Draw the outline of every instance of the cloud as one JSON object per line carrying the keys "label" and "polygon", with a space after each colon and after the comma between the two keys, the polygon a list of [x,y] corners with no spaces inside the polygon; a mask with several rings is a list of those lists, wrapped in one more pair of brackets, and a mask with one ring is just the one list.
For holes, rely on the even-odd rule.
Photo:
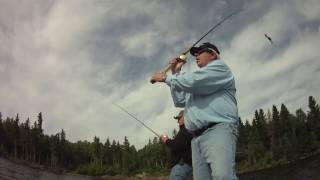
{"label": "cloud", "polygon": [[[239,112],[243,119],[251,119],[256,108],[270,108],[272,104],[286,103],[293,111],[300,106],[305,108],[307,104],[307,96],[312,95],[318,99],[320,83],[314,79],[319,76],[319,56],[316,52],[319,45],[320,19],[317,0],[297,1],[240,1],[236,0],[220,1],[204,1],[200,3],[193,1],[141,1],[137,2],[127,1],[50,1],[34,0],[28,3],[13,0],[0,2],[0,100],[0,110],[4,116],[14,116],[18,112],[22,120],[28,117],[35,121],[38,112],[43,112],[45,132],[51,134],[65,130],[70,141],[85,140],[92,140],[94,136],[99,136],[103,142],[107,137],[121,141],[127,136],[131,143],[140,148],[155,136],[146,129],[111,103],[115,102],[125,108],[157,132],[171,135],[172,130],[178,126],[172,118],[179,110],[174,108],[168,87],[163,84],[149,84],[149,78],[152,73],[163,68],[170,59],[177,56],[222,18],[239,9],[243,9],[240,13],[223,24],[202,41],[214,41],[221,50],[223,58],[232,69],[236,77],[238,93]],[[195,65],[190,56],[185,70],[195,70]],[[264,36],[265,32],[273,38],[275,45],[271,45]]]}
{"label": "cloud", "polygon": [[[299,26],[299,24],[305,23],[311,20],[308,15],[307,11],[301,11],[299,2],[288,3],[286,2],[273,3],[268,12],[249,24],[233,37],[230,48],[226,50],[226,60],[231,61],[230,64],[234,68],[236,76],[238,80],[238,94],[240,105],[240,114],[249,119],[253,116],[253,109],[262,108],[269,108],[274,104],[278,104],[285,102],[294,109],[307,104],[307,96],[312,95],[316,96],[320,95],[310,88],[319,83],[317,83],[312,80],[318,72],[315,71],[319,66],[318,60],[320,57],[316,52],[316,48],[319,44],[319,22],[314,21],[309,24],[311,26]],[[264,36],[265,33],[270,34],[276,44],[272,46]],[[302,7],[311,7],[310,4],[314,4],[314,1],[309,1]],[[309,28],[316,27],[312,29]]]}

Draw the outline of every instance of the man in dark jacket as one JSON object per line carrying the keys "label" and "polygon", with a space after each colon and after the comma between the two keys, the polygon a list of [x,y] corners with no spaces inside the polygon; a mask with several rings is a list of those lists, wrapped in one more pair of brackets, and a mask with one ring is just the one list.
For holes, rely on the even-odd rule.
{"label": "man in dark jacket", "polygon": [[192,135],[188,133],[184,125],[184,117],[183,115],[184,111],[180,111],[180,113],[176,116],[173,118],[178,120],[179,128],[179,130],[177,134],[174,138],[175,139],[169,139],[167,135],[162,135],[160,138],[161,143],[166,144],[166,146],[170,149],[171,155],[171,159],[170,166],[172,167],[169,179],[172,180],[184,180],[189,179],[192,175],[192,170],[191,149],[191,143]]}

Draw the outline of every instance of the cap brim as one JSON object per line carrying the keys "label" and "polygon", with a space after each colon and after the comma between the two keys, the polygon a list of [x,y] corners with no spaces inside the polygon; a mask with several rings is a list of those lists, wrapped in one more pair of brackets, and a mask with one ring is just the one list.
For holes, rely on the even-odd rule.
{"label": "cap brim", "polygon": [[197,53],[203,48],[197,47],[193,47],[190,49],[190,53],[192,56],[196,56],[196,52]]}
{"label": "cap brim", "polygon": [[181,115],[174,116],[174,119],[179,119],[183,116],[182,115]]}
{"label": "cap brim", "polygon": [[180,111],[178,115],[174,116],[174,119],[180,119],[183,115],[184,111],[182,111],[184,110]]}

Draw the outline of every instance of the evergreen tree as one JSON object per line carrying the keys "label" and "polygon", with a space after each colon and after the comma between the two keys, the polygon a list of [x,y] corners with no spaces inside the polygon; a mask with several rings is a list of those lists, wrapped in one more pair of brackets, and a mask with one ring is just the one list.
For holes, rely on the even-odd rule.
{"label": "evergreen tree", "polygon": [[19,145],[20,136],[19,127],[19,114],[17,114],[15,119],[14,122],[13,132],[14,146],[14,157],[16,158],[18,157]]}
{"label": "evergreen tree", "polygon": [[121,162],[122,170],[126,175],[128,172],[128,167],[130,163],[130,154],[129,150],[130,148],[130,144],[126,136],[125,136],[122,148],[121,155],[122,153],[121,158],[122,156]]}
{"label": "evergreen tree", "polygon": [[136,168],[137,164],[135,161],[136,155],[136,151],[134,147],[135,146],[130,146],[130,144],[128,138],[125,136],[122,148],[122,156],[121,154],[122,160],[122,171],[124,174],[133,173],[134,169]]}
{"label": "evergreen tree", "polygon": [[61,162],[65,167],[69,166],[71,161],[73,161],[72,157],[71,156],[70,147],[69,143],[66,138],[66,134],[63,128],[60,133],[60,137],[59,146],[62,147],[58,149],[60,149],[60,154],[59,152],[60,156]]}
{"label": "evergreen tree", "polygon": [[307,115],[301,108],[296,111],[296,118],[297,126],[296,133],[298,144],[297,142],[297,147],[296,147],[298,155],[303,155],[311,151],[312,151],[313,147],[312,144],[314,143],[310,132],[307,128]]}
{"label": "evergreen tree", "polygon": [[259,109],[259,113],[255,112],[258,114],[256,115],[257,121],[257,128],[260,140],[261,141],[263,145],[266,150],[270,148],[270,140],[269,135],[267,130],[267,126],[266,117],[264,113],[263,109]]}
{"label": "evergreen tree", "polygon": [[7,140],[5,145],[6,149],[9,154],[14,156],[14,149],[15,133],[14,126],[15,122],[14,122],[13,118],[10,118],[8,116],[3,124],[3,126],[5,130],[6,138]]}
{"label": "evergreen tree", "polygon": [[248,143],[248,159],[250,164],[253,165],[255,164],[262,159],[264,155],[265,149],[263,146],[260,135],[259,136],[258,123],[259,119],[255,119],[258,118],[258,112],[256,111],[256,118],[254,118],[252,122],[252,128],[250,129]]}
{"label": "evergreen tree", "polygon": [[95,136],[94,139],[92,146],[93,148],[92,156],[93,162],[95,165],[99,165],[102,166],[102,159],[103,155],[102,146],[103,146],[101,142],[100,144],[100,140],[99,138]]}
{"label": "evergreen tree", "polygon": [[308,128],[311,132],[314,140],[319,143],[320,141],[320,110],[319,106],[316,102],[314,98],[311,95],[309,98],[308,105],[309,109],[307,117],[307,126]]}
{"label": "evergreen tree", "polygon": [[21,133],[20,140],[20,145],[22,148],[22,150],[21,155],[22,159],[28,159],[29,155],[30,148],[31,144],[30,139],[31,141],[30,130],[30,122],[29,117],[24,124],[20,125],[20,135]]}
{"label": "evergreen tree", "polygon": [[2,119],[2,115],[0,111],[0,145],[4,146],[5,142],[5,133],[2,122],[3,120]]}
{"label": "evergreen tree", "polygon": [[50,166],[52,167],[56,167],[59,161],[59,148],[60,134],[58,133],[55,135],[51,135],[50,138]]}
{"label": "evergreen tree", "polygon": [[284,160],[290,159],[292,157],[293,153],[292,139],[294,138],[291,131],[292,127],[290,114],[287,108],[284,104],[281,105],[280,116],[281,134],[280,138],[279,136],[282,146],[282,156]]}
{"label": "evergreen tree", "polygon": [[248,139],[249,133],[246,126],[249,123],[250,122],[246,121],[246,125],[245,126],[242,121],[240,117],[239,124],[240,124],[239,127],[239,136],[238,140],[237,151],[243,152],[247,149]]}
{"label": "evergreen tree", "polygon": [[103,151],[103,163],[106,165],[110,165],[112,164],[112,160],[111,155],[112,157],[111,150],[111,145],[110,140],[108,137],[105,143],[104,142]]}
{"label": "evergreen tree", "polygon": [[38,115],[38,119],[36,128],[38,132],[37,131],[38,136],[42,135],[43,133],[42,125],[43,121],[42,115],[41,111]]}
{"label": "evergreen tree", "polygon": [[5,144],[7,143],[7,139],[4,127],[3,126],[3,121],[1,111],[0,114],[0,155],[5,153],[6,149]]}
{"label": "evergreen tree", "polygon": [[276,160],[277,160],[281,157],[282,153],[281,149],[282,147],[281,139],[280,139],[282,131],[279,114],[279,112],[276,106],[274,105],[273,104],[272,111],[272,126],[271,143],[271,149],[273,154],[273,158]]}

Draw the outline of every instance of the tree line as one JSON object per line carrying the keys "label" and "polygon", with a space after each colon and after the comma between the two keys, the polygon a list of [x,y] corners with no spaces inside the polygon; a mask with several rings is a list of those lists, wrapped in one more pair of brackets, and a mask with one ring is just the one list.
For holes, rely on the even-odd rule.
{"label": "tree line", "polygon": [[[51,135],[44,134],[42,127],[43,120],[42,113],[39,113],[37,120],[31,123],[29,118],[22,123],[18,114],[14,117],[3,118],[0,111],[0,155],[5,155],[17,159],[21,159],[34,164],[64,171],[70,171],[82,174],[99,176],[104,175],[127,174],[127,175],[145,172],[166,174],[169,170],[169,163],[170,155],[168,149],[160,143],[157,137],[150,139],[148,143],[141,149],[137,150],[134,145],[131,145],[127,137],[121,142],[107,138],[106,142],[101,142],[99,137],[94,137],[92,142],[86,141],[71,142],[66,139],[66,133],[62,128],[61,132]],[[237,163],[237,171],[248,170],[284,163],[308,156],[314,153],[319,153],[320,145],[320,109],[314,98],[311,95],[308,100],[308,109],[306,113],[301,109],[296,110],[295,113],[290,113],[285,105],[282,103],[279,110],[277,106],[273,105],[271,110],[264,111],[263,109],[255,110],[253,121],[240,121],[240,129],[239,134],[238,149],[242,151],[247,155],[245,159]],[[177,132],[174,129],[173,135]]]}
{"label": "tree line", "polygon": [[243,149],[247,154],[247,159],[237,164],[238,170],[252,169],[256,169],[289,162],[320,152],[320,108],[313,96],[309,96],[308,101],[308,109],[305,113],[301,108],[296,110],[294,114],[289,112],[285,104],[281,104],[280,109],[273,105],[271,110],[264,111],[263,109],[256,110],[251,125],[247,120],[245,123],[241,122],[240,125],[240,134],[238,142],[238,149]]}
{"label": "tree line", "polygon": [[19,114],[14,118],[7,117],[6,119],[2,119],[2,115],[0,112],[0,155],[5,155],[17,159],[21,159],[31,163],[54,169],[60,171],[70,171],[82,174],[98,176],[108,174],[108,175],[123,174],[129,175],[144,172],[159,172],[166,173],[168,169],[169,152],[159,141],[157,137],[151,140],[141,149],[137,150],[133,144],[132,146],[126,136],[121,144],[119,141],[107,139],[104,143],[100,141],[100,138],[95,136],[92,142],[86,141],[80,141],[73,143],[66,139],[66,133],[62,128],[61,132],[51,135],[47,135],[43,133],[42,125],[43,121],[42,113],[38,113],[38,119],[31,125],[29,118],[24,122],[20,122]]}

